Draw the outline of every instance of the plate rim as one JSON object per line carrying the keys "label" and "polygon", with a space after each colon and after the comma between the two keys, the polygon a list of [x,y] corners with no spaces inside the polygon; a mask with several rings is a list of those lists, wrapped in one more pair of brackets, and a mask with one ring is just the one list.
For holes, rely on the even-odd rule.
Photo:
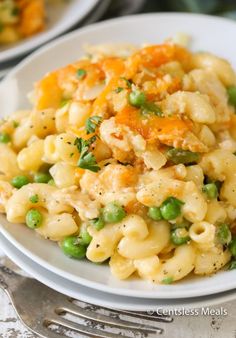
{"label": "plate rim", "polygon": [[[43,270],[46,274],[54,275],[54,273],[38,264],[25,255],[15,247],[9,249],[9,244],[8,240],[0,235],[0,242],[1,246],[6,255],[21,268],[28,273],[37,280],[43,284],[59,292],[68,296],[82,301],[91,303],[98,306],[111,308],[123,310],[138,311],[155,311],[159,308],[166,309],[174,309],[181,308],[179,309],[187,308],[185,309],[200,308],[206,306],[214,306],[222,304],[223,302],[227,302],[236,300],[236,290],[228,291],[218,294],[217,297],[212,297],[213,295],[208,296],[187,298],[186,297],[187,303],[179,303],[171,305],[165,303],[152,305],[148,304],[140,304],[140,300],[138,297],[138,304],[129,305],[128,309],[126,303],[120,304],[118,308],[114,305],[113,307],[111,304],[112,300],[117,305],[117,297],[126,298],[126,302],[128,297],[124,296],[116,295],[114,300],[114,295],[108,294],[110,301],[105,300],[105,304],[101,305],[101,302],[90,295],[91,291],[90,287],[82,286],[84,291],[88,291],[89,295],[84,296],[84,294],[80,293],[80,300],[75,293],[70,291],[72,289],[64,286],[58,286],[58,284],[54,282],[48,282],[48,277],[45,277],[45,274],[41,274],[38,270],[39,268]],[[93,293],[100,294],[101,299],[104,304],[104,295],[107,296],[107,294],[102,291],[99,291],[92,289]],[[70,282],[74,284],[74,282],[69,281],[63,277],[59,276],[62,281],[67,283]],[[37,268],[28,265],[30,264],[36,265]],[[64,290],[69,290],[69,293],[65,293]],[[11,254],[15,249],[16,253]],[[22,255],[22,260],[18,258]],[[55,277],[58,278],[58,275],[55,274]],[[158,302],[158,299],[155,299],[155,302]],[[179,302],[179,299],[174,299],[178,302]],[[3,244],[4,240],[6,242]],[[165,300],[163,298],[163,303]],[[129,299],[130,302],[130,296]]]}
{"label": "plate rim", "polygon": [[[136,20],[140,18],[146,18],[164,16],[195,17],[206,18],[215,21],[222,21],[235,26],[236,24],[233,20],[211,16],[203,14],[183,13],[180,12],[176,13],[161,12],[163,13],[149,13],[110,19],[84,27],[58,38],[55,40],[48,43],[30,55],[12,70],[2,82],[4,84],[7,80],[11,79],[18,70],[31,62],[31,58],[37,57],[48,50],[66,41],[82,35],[95,29],[106,26],[113,22],[118,23],[124,21]],[[54,272],[58,275],[66,274],[70,278],[73,276],[73,280],[77,280],[77,284],[87,285],[88,281],[93,288],[98,288],[103,291],[119,295],[125,295],[133,297],[145,298],[153,298],[153,292],[156,298],[167,298],[165,293],[165,296],[156,291],[149,291],[142,290],[142,295],[139,295],[140,290],[135,290],[136,295],[130,295],[131,290],[127,289],[114,287],[99,283],[100,282],[94,282],[79,276],[75,276],[58,268],[53,266],[38,256],[34,255],[37,262],[41,262],[40,266],[50,266],[50,270]],[[236,280],[235,283],[230,283],[227,288],[223,287],[212,290],[210,292],[206,290],[202,290],[200,294],[192,290],[184,293],[184,298],[199,297],[205,295],[216,294],[223,291],[234,289],[236,286]],[[15,241],[14,245],[20,245],[13,237],[10,240],[9,233],[4,234],[10,241]],[[23,252],[27,250],[24,246],[20,244]],[[183,298],[179,290],[179,294],[177,298]],[[169,298],[173,298],[173,292],[169,297]],[[167,288],[170,286],[162,286]],[[29,251],[27,252],[31,254],[33,254]],[[172,291],[169,289],[165,289],[169,291]],[[233,274],[236,274],[235,270]]]}

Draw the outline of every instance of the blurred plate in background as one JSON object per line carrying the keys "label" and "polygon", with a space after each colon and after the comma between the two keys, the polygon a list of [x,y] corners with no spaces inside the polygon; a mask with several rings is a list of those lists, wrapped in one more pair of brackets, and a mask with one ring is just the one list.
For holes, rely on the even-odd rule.
{"label": "blurred plate in background", "polygon": [[29,38],[20,41],[14,44],[0,47],[0,63],[8,61],[28,53],[32,50],[38,47],[46,42],[67,31],[84,18],[101,0],[75,0],[65,1],[61,1],[55,2],[50,3],[50,2],[46,5],[47,23],[46,29],[42,32]]}

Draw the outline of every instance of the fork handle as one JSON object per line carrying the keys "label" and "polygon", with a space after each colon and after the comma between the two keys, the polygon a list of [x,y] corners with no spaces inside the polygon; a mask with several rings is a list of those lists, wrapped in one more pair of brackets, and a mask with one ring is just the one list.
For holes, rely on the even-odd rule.
{"label": "fork handle", "polygon": [[13,291],[24,281],[25,277],[23,277],[19,275],[10,269],[5,266],[1,264],[0,265],[0,288],[9,294],[10,290]]}

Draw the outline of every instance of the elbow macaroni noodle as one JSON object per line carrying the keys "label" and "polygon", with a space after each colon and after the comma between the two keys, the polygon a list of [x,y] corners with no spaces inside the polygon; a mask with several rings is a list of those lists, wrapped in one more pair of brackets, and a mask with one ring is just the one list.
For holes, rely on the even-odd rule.
{"label": "elbow macaroni noodle", "polygon": [[[49,73],[36,84],[32,96],[33,110],[17,112],[0,123],[0,212],[5,213],[8,221],[14,223],[27,223],[27,214],[34,209],[41,214],[42,221],[35,231],[46,239],[58,242],[61,247],[67,238],[76,238],[74,246],[83,246],[88,260],[97,263],[108,260],[112,274],[120,279],[126,279],[134,273],[143,279],[157,283],[170,283],[184,278],[191,273],[198,275],[208,275],[216,272],[230,261],[232,254],[219,233],[222,223],[231,232],[229,239],[235,234],[236,202],[236,158],[235,107],[228,97],[228,87],[236,86],[236,75],[228,61],[208,53],[193,53],[178,45],[169,42],[162,45],[148,46],[136,51],[129,49],[120,56],[105,48],[94,50],[90,59],[83,58],[73,64]],[[86,231],[86,244],[83,236]]]}

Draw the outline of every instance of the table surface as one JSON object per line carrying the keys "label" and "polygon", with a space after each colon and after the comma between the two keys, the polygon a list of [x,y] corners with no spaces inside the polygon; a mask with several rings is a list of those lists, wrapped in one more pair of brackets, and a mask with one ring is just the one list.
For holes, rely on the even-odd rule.
{"label": "table surface", "polygon": [[[195,338],[236,338],[236,326],[235,322],[236,316],[236,302],[223,303],[223,308],[227,310],[228,314],[227,316],[203,316],[203,315],[195,317],[176,317],[174,321],[177,325],[175,328],[173,337],[166,337],[162,335],[163,338],[184,338],[188,337]],[[10,303],[7,296],[0,289],[0,338],[35,338],[37,337],[23,326],[17,317],[15,312]],[[77,334],[76,337],[80,337]]]}

